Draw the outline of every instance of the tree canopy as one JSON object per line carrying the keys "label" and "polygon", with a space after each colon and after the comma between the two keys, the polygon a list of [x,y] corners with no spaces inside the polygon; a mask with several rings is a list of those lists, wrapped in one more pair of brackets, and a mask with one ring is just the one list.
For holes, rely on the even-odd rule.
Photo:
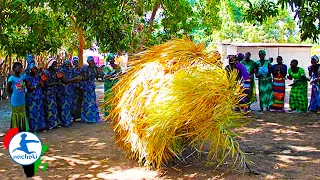
{"label": "tree canopy", "polygon": [[[57,50],[63,47],[70,53],[77,51],[82,63],[83,48],[89,48],[92,42],[97,42],[102,52],[135,52],[140,51],[149,46],[161,43],[174,37],[188,36],[197,41],[204,41],[271,42],[296,42],[301,41],[297,38],[299,34],[301,40],[310,40],[319,41],[319,2],[315,0],[306,1],[298,0],[280,0],[276,1],[262,0],[180,0],[175,1],[167,0],[122,0],[114,1],[92,0],[26,0],[0,0],[0,50],[9,56],[13,55],[22,56],[31,53],[38,55],[44,52],[48,54],[57,54]],[[300,28],[300,33],[297,33],[296,22],[291,15],[293,11]]]}

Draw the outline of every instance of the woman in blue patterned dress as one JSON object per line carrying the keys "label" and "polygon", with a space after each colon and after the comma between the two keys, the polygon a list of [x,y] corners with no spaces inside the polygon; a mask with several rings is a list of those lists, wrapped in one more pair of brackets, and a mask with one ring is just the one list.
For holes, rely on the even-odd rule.
{"label": "woman in blue patterned dress", "polygon": [[309,108],[309,111],[314,112],[318,112],[320,109],[320,101],[319,84],[318,79],[319,73],[318,71],[320,66],[319,64],[319,60],[318,56],[315,55],[311,57],[311,66],[308,67],[309,74],[309,78],[311,81],[312,87],[311,92],[311,96]]}
{"label": "woman in blue patterned dress", "polygon": [[96,101],[95,85],[94,81],[97,73],[97,69],[95,66],[94,58],[90,55],[87,60],[87,61],[89,65],[82,68],[81,74],[84,78],[83,85],[82,89],[84,90],[83,95],[83,99],[81,113],[81,117],[82,121],[89,123],[95,123],[100,122],[99,112],[98,105]]}
{"label": "woman in blue patterned dress", "polygon": [[74,91],[72,83],[77,82],[78,82],[83,78],[79,76],[73,78],[73,71],[72,67],[71,62],[70,60],[66,60],[62,67],[60,71],[62,73],[62,77],[60,79],[62,84],[59,84],[58,87],[59,91],[58,96],[58,113],[61,121],[61,125],[64,127],[68,127],[72,125],[72,118],[71,111]]}
{"label": "woman in blue patterned dress", "polygon": [[57,127],[59,125],[60,121],[58,114],[57,105],[56,89],[57,83],[57,64],[56,60],[52,59],[49,59],[48,66],[47,64],[48,69],[44,71],[44,75],[48,77],[44,84],[44,93],[45,97],[44,102],[44,107],[45,115],[47,123],[47,127],[50,129]]}
{"label": "woman in blue patterned dress", "polygon": [[46,120],[44,114],[44,108],[43,101],[44,95],[42,90],[41,87],[43,87],[43,81],[42,83],[38,72],[38,70],[34,63],[30,63],[28,67],[29,67],[29,73],[26,74],[26,85],[27,89],[26,96],[26,112],[29,123],[30,129],[31,131],[35,131],[42,130],[46,129]]}
{"label": "woman in blue patterned dress", "polygon": [[[78,82],[73,84],[74,91],[73,96],[73,103],[71,113],[74,120],[80,119],[81,117],[81,111],[83,95],[83,91],[79,88],[81,88],[82,81]],[[74,57],[73,60],[73,67],[74,65],[73,72],[73,77],[76,77],[80,75],[81,69],[79,65],[79,62],[78,57]]]}

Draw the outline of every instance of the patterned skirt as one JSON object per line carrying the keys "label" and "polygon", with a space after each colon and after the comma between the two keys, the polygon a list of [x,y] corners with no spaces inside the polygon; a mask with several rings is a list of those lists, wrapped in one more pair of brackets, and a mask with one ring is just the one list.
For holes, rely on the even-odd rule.
{"label": "patterned skirt", "polygon": [[57,100],[56,95],[54,89],[49,89],[45,91],[44,92],[45,96],[44,105],[44,110],[47,123],[47,127],[50,128],[54,128],[58,126],[60,122],[58,114],[57,104]]}
{"label": "patterned skirt", "polygon": [[308,104],[307,91],[308,87],[307,86],[307,82],[303,82],[305,83],[295,83],[292,87],[290,91],[289,103],[291,111],[292,110],[296,110],[299,112],[307,112],[308,108]]}
{"label": "patterned skirt", "polygon": [[27,117],[29,121],[30,130],[33,131],[43,130],[47,128],[45,115],[44,110],[44,106],[43,99],[35,99],[32,95],[27,93],[26,96],[26,111]]}
{"label": "patterned skirt", "polygon": [[242,98],[240,102],[240,107],[245,107],[249,105],[250,99],[249,94],[250,90],[251,80],[249,79],[245,80],[243,80],[242,85],[244,89],[243,93],[245,94],[245,97]]}
{"label": "patterned skirt", "polygon": [[274,98],[272,88],[272,77],[270,76],[266,76],[264,77],[260,77],[258,82],[259,86],[259,91],[260,107],[265,108],[269,108],[274,102]]}
{"label": "patterned skirt", "polygon": [[285,77],[278,75],[279,76],[275,76],[273,80],[273,86],[274,100],[274,104],[269,108],[276,110],[284,110],[284,106],[285,92]]}
{"label": "patterned skirt", "polygon": [[318,88],[318,84],[314,84],[312,85],[311,94],[311,98],[309,108],[309,110],[315,112],[320,110],[320,94]]}
{"label": "patterned skirt", "polygon": [[61,121],[61,126],[66,127],[68,127],[72,125],[72,117],[71,113],[72,99],[72,95],[69,95],[64,92],[57,94],[58,108],[58,114]]}
{"label": "patterned skirt", "polygon": [[96,94],[94,90],[90,91],[84,91],[83,95],[83,99],[81,113],[81,120],[88,123],[95,123],[100,122],[99,112],[98,105],[96,101]]}
{"label": "patterned skirt", "polygon": [[83,97],[83,93],[80,88],[75,88],[73,95],[73,101],[72,105],[71,109],[72,108],[71,112],[73,119],[77,119],[81,118],[81,110],[83,98],[81,97]]}
{"label": "patterned skirt", "polygon": [[23,106],[12,107],[11,124],[11,128],[19,128],[19,131],[28,131],[30,130],[28,120],[26,114],[26,110],[25,105],[21,105]]}

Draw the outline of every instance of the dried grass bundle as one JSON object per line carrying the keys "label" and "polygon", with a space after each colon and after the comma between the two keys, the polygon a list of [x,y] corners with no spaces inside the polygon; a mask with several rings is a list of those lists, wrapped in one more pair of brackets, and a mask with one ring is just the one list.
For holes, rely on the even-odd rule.
{"label": "dried grass bundle", "polygon": [[112,121],[118,144],[124,149],[129,157],[137,159],[146,166],[158,168],[164,163],[176,158],[180,158],[185,147],[190,146],[200,151],[207,142],[209,146],[208,160],[221,164],[230,152],[233,158],[240,156],[243,161],[244,157],[237,143],[232,139],[235,135],[230,131],[236,127],[243,126],[242,115],[231,110],[243,96],[241,85],[236,81],[236,72],[231,72],[231,77],[222,69],[216,53],[206,52],[204,44],[196,44],[189,40],[181,40],[177,39],[154,47],[136,56],[132,62],[132,69],[127,74],[123,75],[113,89],[115,95],[109,101],[113,107],[108,118]]}

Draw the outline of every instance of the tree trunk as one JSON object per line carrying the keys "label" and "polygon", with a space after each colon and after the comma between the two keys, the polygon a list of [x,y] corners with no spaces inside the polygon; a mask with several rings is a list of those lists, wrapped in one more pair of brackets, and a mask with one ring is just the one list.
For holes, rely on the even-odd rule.
{"label": "tree trunk", "polygon": [[9,67],[8,72],[9,74],[12,70],[12,62],[13,64],[11,55],[7,55],[9,56]]}
{"label": "tree trunk", "polygon": [[148,38],[151,33],[152,33],[153,29],[152,30],[154,21],[156,14],[156,13],[160,6],[160,2],[158,1],[156,1],[153,8],[151,16],[149,23],[148,31],[147,32],[142,39],[142,42],[141,42],[139,50],[143,50],[142,49],[146,42],[146,38]]}
{"label": "tree trunk", "polygon": [[81,67],[83,64],[83,54],[85,43],[85,41],[82,29],[78,27],[77,29],[78,35],[79,46],[78,53],[79,61]]}
{"label": "tree trunk", "polygon": [[78,26],[77,22],[76,24],[76,19],[72,16],[70,16],[71,21],[72,21],[74,26],[76,30],[77,31],[79,44],[78,49],[78,53],[79,63],[81,67],[83,64],[83,52],[85,44],[85,39],[84,37],[82,28]]}

